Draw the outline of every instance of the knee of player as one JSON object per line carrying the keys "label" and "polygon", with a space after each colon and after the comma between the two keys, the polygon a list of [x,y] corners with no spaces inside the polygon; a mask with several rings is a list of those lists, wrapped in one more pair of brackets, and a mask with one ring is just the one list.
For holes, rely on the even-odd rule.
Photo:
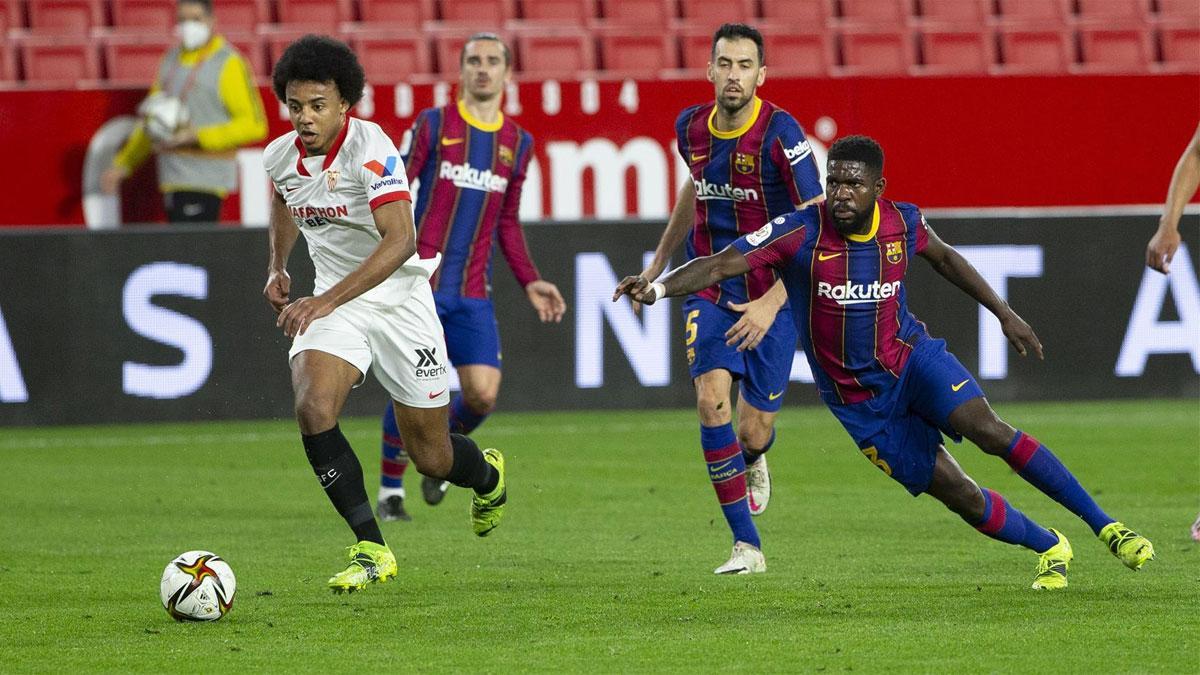
{"label": "knee of player", "polygon": [[712,397],[701,394],[697,401],[697,410],[701,423],[706,426],[716,426],[728,423],[732,419],[730,402],[728,398]]}
{"label": "knee of player", "polygon": [[332,428],[337,422],[337,414],[333,400],[320,397],[306,397],[296,401],[294,411],[301,430],[307,434],[315,434]]}
{"label": "knee of player", "polygon": [[767,423],[754,422],[743,417],[739,419],[737,433],[738,439],[742,447],[754,450],[763,450],[771,441],[773,430],[773,424]]}
{"label": "knee of player", "polygon": [[463,392],[464,401],[471,411],[478,415],[487,415],[494,411],[498,398],[498,389],[487,389],[489,390]]}

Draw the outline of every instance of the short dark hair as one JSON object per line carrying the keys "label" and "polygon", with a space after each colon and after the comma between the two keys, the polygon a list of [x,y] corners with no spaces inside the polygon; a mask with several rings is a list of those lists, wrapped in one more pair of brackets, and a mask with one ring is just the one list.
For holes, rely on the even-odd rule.
{"label": "short dark hair", "polygon": [[830,147],[827,157],[828,161],[856,161],[864,163],[867,167],[882,175],[884,160],[884,153],[879,143],[872,138],[864,135],[851,135],[839,139]]}
{"label": "short dark hair", "polygon": [[506,66],[511,65],[512,61],[510,48],[504,40],[498,34],[490,32],[479,32],[473,34],[467,38],[460,51],[460,67],[465,64],[466,46],[472,42],[477,41],[493,41],[498,43],[501,47],[504,57]]}
{"label": "short dark hair", "polygon": [[715,58],[717,45],[719,39],[748,39],[753,41],[757,47],[759,66],[765,65],[764,54],[764,42],[761,33],[755,28],[749,25],[740,23],[725,23],[719,27],[713,36],[711,54]]}
{"label": "short dark hair", "polygon": [[337,88],[341,97],[353,106],[362,98],[365,82],[365,73],[355,54],[346,43],[327,36],[308,34],[291,43],[275,65],[272,75],[273,90],[279,100],[285,102],[287,85],[292,81],[333,82]]}
{"label": "short dark hair", "polygon": [[177,6],[187,4],[194,4],[202,6],[204,9],[206,14],[210,16],[213,14],[213,4],[212,0],[177,0]]}

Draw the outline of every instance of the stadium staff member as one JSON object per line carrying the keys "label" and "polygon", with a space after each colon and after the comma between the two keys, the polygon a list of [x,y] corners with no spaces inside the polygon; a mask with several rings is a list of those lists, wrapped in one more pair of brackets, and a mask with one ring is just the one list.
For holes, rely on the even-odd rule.
{"label": "stadium staff member", "polygon": [[186,112],[183,123],[168,137],[155,142],[142,124],[136,128],[101,179],[102,190],[110,194],[117,193],[121,182],[152,154],[156,154],[159,185],[169,222],[217,222],[224,197],[237,186],[236,148],[265,139],[268,129],[261,99],[246,61],[223,37],[215,33],[211,0],[180,0],[177,5],[176,33],[181,41],[164,56],[150,94],[178,99]]}

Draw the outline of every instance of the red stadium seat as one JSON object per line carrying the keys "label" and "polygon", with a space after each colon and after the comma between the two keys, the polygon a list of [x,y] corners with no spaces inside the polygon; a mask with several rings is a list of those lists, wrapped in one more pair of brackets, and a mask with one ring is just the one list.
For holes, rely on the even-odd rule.
{"label": "red stadium seat", "polygon": [[1050,29],[1065,25],[1069,14],[1067,0],[997,0],[1000,22],[1027,24],[1036,22],[1037,26],[1042,29]]}
{"label": "red stadium seat", "polygon": [[986,25],[992,14],[992,0],[920,0],[921,20],[923,24],[936,23],[943,23],[960,25],[973,24],[977,27],[981,28]]}
{"label": "red stadium seat", "polygon": [[428,45],[423,36],[419,35],[402,36],[389,29],[356,28],[344,31],[341,35],[355,51],[366,73],[368,82],[375,84],[394,84],[405,81],[414,75],[425,75],[432,71]]}
{"label": "red stadium seat", "polygon": [[661,69],[673,69],[679,67],[675,42],[670,33],[650,28],[640,29],[620,27],[597,28],[594,32],[599,42],[604,72],[610,75],[625,77],[657,77]]}
{"label": "red stadium seat", "polygon": [[903,26],[911,15],[914,7],[913,0],[840,0],[842,22],[846,24],[865,25],[882,25],[896,27]]}
{"label": "red stadium seat", "polygon": [[406,26],[412,28],[419,28],[424,22],[436,19],[433,0],[360,0],[361,17],[363,24],[374,24],[398,26]]}
{"label": "red stadium seat", "polygon": [[508,21],[516,17],[515,0],[450,0],[441,3],[441,23],[459,26],[470,26],[476,31],[494,30]]}
{"label": "red stadium seat", "polygon": [[830,0],[761,0],[761,12],[763,20],[774,24],[794,24],[800,26],[806,31],[811,31],[824,28],[833,14]]}
{"label": "red stadium seat", "polygon": [[616,25],[635,26],[643,28],[666,27],[675,17],[673,0],[603,0],[603,15],[605,25]]}
{"label": "red stadium seat", "polygon": [[904,27],[889,29],[862,27],[848,27],[841,31],[842,66],[834,71],[838,75],[894,75],[907,74],[916,61],[913,38],[909,30]]}
{"label": "red stadium seat", "polygon": [[36,34],[63,34],[83,37],[89,34],[91,30],[104,25],[103,10],[99,0],[30,0],[28,6],[30,26],[31,31]]}
{"label": "red stadium seat", "polygon": [[269,66],[272,67],[279,59],[290,43],[312,31],[299,27],[275,27],[269,26],[260,29],[259,35],[265,50]]}
{"label": "red stadium seat", "polygon": [[524,27],[543,25],[552,25],[583,26],[598,16],[598,0],[525,0],[522,4],[522,19],[513,25]]}
{"label": "red stadium seat", "polygon": [[1024,74],[1028,73],[1049,74],[1059,74],[1068,72],[1073,62],[1073,48],[1069,33],[1055,29],[1038,29],[1001,26],[998,31],[1002,61],[993,72],[999,74]]}
{"label": "red stadium seat", "polygon": [[678,38],[681,49],[682,60],[680,66],[684,70],[704,71],[712,56],[712,36],[716,26],[711,29],[707,27],[694,26],[678,32]]}
{"label": "red stadium seat", "polygon": [[681,6],[683,22],[687,24],[703,25],[709,28],[711,34],[720,24],[732,22],[754,24],[756,20],[757,9],[755,0],[682,0]]}
{"label": "red stadium seat", "polygon": [[85,39],[31,37],[18,42],[23,62],[26,83],[64,88],[69,88],[97,81],[100,76],[100,62],[94,42]]}
{"label": "red stadium seat", "polygon": [[800,32],[796,30],[773,29],[770,24],[759,25],[764,35],[764,57],[770,76],[823,77],[830,73],[833,63],[832,44],[828,32],[822,29],[816,29],[809,32]]}
{"label": "red stadium seat", "polygon": [[956,29],[940,29],[926,28],[918,35],[924,63],[913,70],[913,74],[928,75],[961,74],[987,74],[997,61],[995,40],[992,32],[976,24]]}
{"label": "red stadium seat", "polygon": [[1102,21],[1117,20],[1126,21],[1147,19],[1149,15],[1149,9],[1148,0],[1076,0],[1078,4],[1078,19],[1088,21]]}
{"label": "red stadium seat", "polygon": [[1158,0],[1158,18],[1161,20],[1190,20],[1194,24],[1200,21],[1200,3],[1193,0]]}
{"label": "red stadium seat", "polygon": [[516,38],[519,66],[517,73],[522,76],[532,78],[566,77],[571,78],[586,72],[594,71],[596,67],[594,42],[591,33],[580,29],[560,28],[539,30],[535,32],[519,33]]}
{"label": "red stadium seat", "polygon": [[264,79],[269,77],[273,62],[268,64],[266,48],[260,36],[254,33],[238,32],[236,33],[224,33],[224,36],[229,43],[238,50],[247,62],[253,75],[258,79]]}
{"label": "red stadium seat", "polygon": [[123,34],[106,37],[103,41],[103,52],[105,57],[107,80],[114,84],[147,88],[152,84],[158,75],[163,55],[176,42],[169,33],[147,31],[139,35]]}
{"label": "red stadium seat", "polygon": [[280,25],[305,26],[306,32],[332,34],[342,22],[349,22],[355,20],[350,0],[278,0],[278,16]]}
{"label": "red stadium seat", "polygon": [[127,32],[129,28],[170,35],[170,31],[176,20],[176,4],[159,0],[112,0],[112,8],[113,28]]}
{"label": "red stadium seat", "polygon": [[1200,72],[1200,22],[1188,20],[1171,22],[1164,22],[1160,27],[1161,46],[1163,59],[1161,69],[1168,72],[1177,72],[1196,73]]}
{"label": "red stadium seat", "polygon": [[1153,60],[1153,48],[1149,31],[1140,24],[1128,24],[1124,26],[1098,27],[1081,26],[1078,32],[1082,64],[1074,69],[1081,72],[1147,72]]}
{"label": "red stadium seat", "polygon": [[244,34],[255,32],[260,25],[264,25],[270,23],[270,13],[265,0],[213,0],[213,13],[217,23],[217,29],[222,32]]}
{"label": "red stadium seat", "polygon": [[11,30],[24,28],[24,21],[21,10],[22,6],[15,0],[0,0],[0,41],[2,43]]}
{"label": "red stadium seat", "polygon": [[13,44],[6,40],[0,40],[0,85],[4,85],[17,82],[18,78],[16,63],[16,55]]}

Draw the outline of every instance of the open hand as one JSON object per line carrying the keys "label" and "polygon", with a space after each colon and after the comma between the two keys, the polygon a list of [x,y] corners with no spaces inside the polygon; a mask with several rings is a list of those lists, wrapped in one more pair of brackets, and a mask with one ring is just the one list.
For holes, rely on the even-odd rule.
{"label": "open hand", "polygon": [[530,302],[538,313],[540,320],[544,323],[551,322],[560,323],[566,309],[566,303],[556,285],[544,280],[536,280],[527,285],[525,289]]}
{"label": "open hand", "polygon": [[1031,327],[1020,317],[1014,312],[1010,312],[1001,322],[1002,331],[1019,354],[1024,357],[1028,355],[1031,350],[1040,361],[1044,359],[1042,345]]}
{"label": "open hand", "polygon": [[744,303],[727,302],[728,308],[743,314],[737,321],[725,334],[727,347],[739,343],[737,347],[738,352],[754,349],[760,344],[763,338],[774,322],[778,309],[771,304],[760,299]]}

